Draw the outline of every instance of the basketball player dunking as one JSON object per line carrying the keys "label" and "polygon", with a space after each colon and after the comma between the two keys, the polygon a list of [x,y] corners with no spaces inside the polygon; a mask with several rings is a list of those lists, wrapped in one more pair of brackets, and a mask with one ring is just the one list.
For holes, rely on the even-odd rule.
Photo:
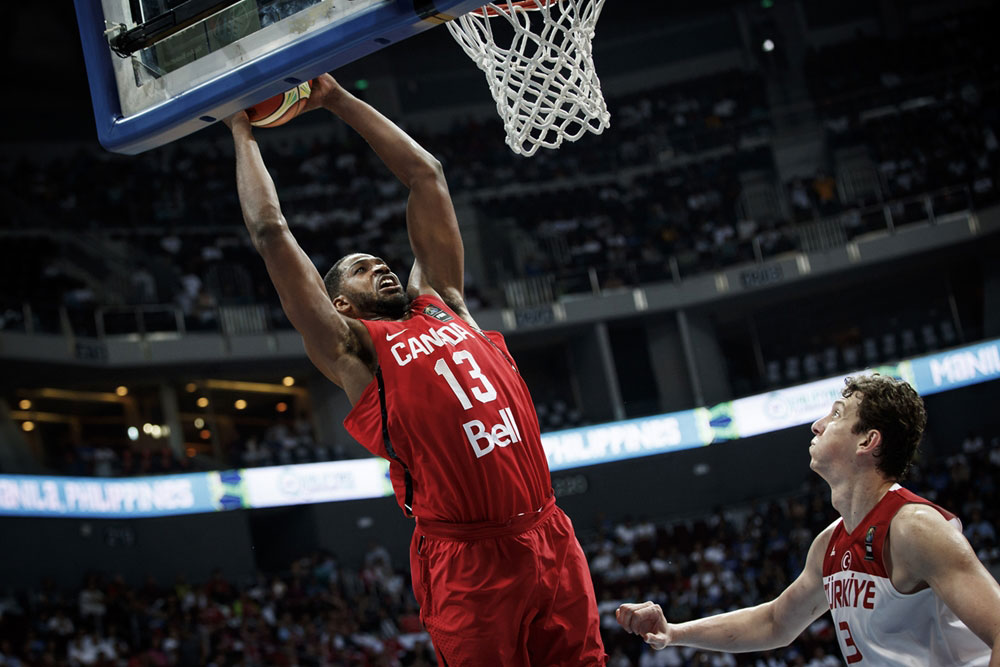
{"label": "basketball player dunking", "polygon": [[416,518],[410,556],[414,594],[442,665],[604,665],[605,661],[595,597],[585,557],[568,518],[556,506],[532,400],[500,333],[479,330],[463,299],[464,249],[441,164],[394,124],[325,75],[316,81],[305,112],[322,107],[332,111],[361,135],[409,191],[405,220],[415,260],[406,288],[380,257],[359,252],[340,258],[323,279],[293,237],[281,213],[277,196],[244,112],[227,119],[235,141],[239,200],[252,242],[262,256],[289,319],[303,337],[307,353],[320,372],[344,390],[354,407],[344,422],[349,432],[370,451],[390,461],[390,476],[397,499],[406,514]]}
{"label": "basketball player dunking", "polygon": [[833,505],[841,517],[814,538],[802,574],[775,600],[754,607],[680,624],[668,624],[660,607],[650,602],[623,605],[616,611],[619,623],[657,649],[677,645],[732,652],[765,650],[787,645],[829,608],[843,655],[849,665],[1000,666],[1000,586],[977,559],[953,514],[902,488],[898,483],[914,456],[926,422],[922,400],[908,384],[883,376],[849,378],[841,400],[835,401],[829,414],[812,424],[811,466],[831,487]]}

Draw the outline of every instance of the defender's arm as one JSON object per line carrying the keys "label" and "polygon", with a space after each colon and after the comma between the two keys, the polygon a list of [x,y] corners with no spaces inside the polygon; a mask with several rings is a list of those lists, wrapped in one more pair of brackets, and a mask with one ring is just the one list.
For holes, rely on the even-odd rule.
{"label": "defender's arm", "polygon": [[669,645],[678,645],[718,651],[739,652],[767,650],[787,645],[829,608],[822,583],[822,558],[832,533],[832,525],[817,536],[809,550],[805,567],[799,577],[774,600],[760,605],[683,623],[673,624],[667,622],[659,605],[650,602],[622,605],[616,613],[617,620],[626,631],[639,635],[654,649],[662,649]]}

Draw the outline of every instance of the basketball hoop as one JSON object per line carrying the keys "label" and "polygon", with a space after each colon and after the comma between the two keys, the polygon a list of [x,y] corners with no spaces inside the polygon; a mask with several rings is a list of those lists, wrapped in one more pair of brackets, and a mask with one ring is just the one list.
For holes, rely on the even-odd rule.
{"label": "basketball hoop", "polygon": [[[448,29],[466,53],[485,74],[507,134],[506,143],[517,154],[531,156],[541,147],[556,149],[564,140],[576,141],[587,131],[600,134],[608,127],[610,118],[593,62],[592,45],[596,23],[605,0],[523,0],[516,2],[493,2],[447,23]],[[513,32],[509,45],[498,45],[492,21],[501,17]],[[532,13],[536,18],[533,28]]]}

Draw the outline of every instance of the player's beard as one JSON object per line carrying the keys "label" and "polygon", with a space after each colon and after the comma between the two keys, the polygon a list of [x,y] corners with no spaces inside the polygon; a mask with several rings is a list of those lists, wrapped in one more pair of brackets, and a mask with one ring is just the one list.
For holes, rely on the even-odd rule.
{"label": "player's beard", "polygon": [[360,310],[371,313],[377,316],[392,319],[400,319],[406,315],[412,299],[405,291],[388,295],[366,293],[368,294],[358,295],[355,300]]}

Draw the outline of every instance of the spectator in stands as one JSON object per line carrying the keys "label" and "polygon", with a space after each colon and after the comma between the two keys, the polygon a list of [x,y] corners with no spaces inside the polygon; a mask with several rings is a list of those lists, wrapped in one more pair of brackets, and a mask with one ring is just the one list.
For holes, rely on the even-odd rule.
{"label": "spectator in stands", "polygon": [[793,208],[795,221],[800,222],[809,219],[813,216],[813,205],[805,186],[801,179],[795,179],[789,187],[789,192],[791,201]]}
{"label": "spectator in stands", "polygon": [[836,212],[836,204],[837,200],[836,191],[836,183],[833,178],[824,172],[820,170],[812,181],[812,185],[818,204],[821,215],[830,215]]}

